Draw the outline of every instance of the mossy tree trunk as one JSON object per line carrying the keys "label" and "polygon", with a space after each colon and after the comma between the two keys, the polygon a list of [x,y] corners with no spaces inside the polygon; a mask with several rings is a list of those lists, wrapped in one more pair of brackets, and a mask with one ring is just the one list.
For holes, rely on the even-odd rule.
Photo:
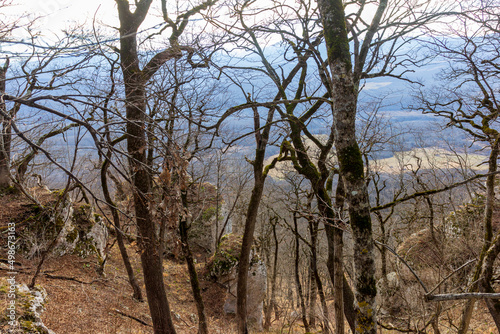
{"label": "mossy tree trunk", "polygon": [[[4,189],[9,187],[11,183],[10,178],[10,167],[11,145],[11,127],[9,121],[0,116],[0,184],[0,190]],[[8,69],[9,65],[9,60],[7,59],[3,66],[0,69],[0,95],[5,94],[6,86],[6,73]],[[1,101],[0,104],[0,108],[2,112],[6,113],[6,107],[5,102]]]}
{"label": "mossy tree trunk", "polygon": [[[290,104],[287,108],[287,112],[290,128],[290,133],[291,143],[287,142],[283,143],[283,151],[288,154],[284,159],[291,160],[295,169],[309,181],[318,204],[318,210],[321,217],[324,221],[325,233],[327,238],[328,248],[328,256],[327,265],[330,278],[335,287],[335,277],[342,277],[342,285],[338,281],[336,286],[341,287],[343,306],[343,312],[353,332],[355,328],[355,322],[354,297],[345,277],[342,265],[338,266],[335,265],[335,254],[337,246],[342,248],[342,243],[338,242],[342,235],[341,230],[336,226],[338,222],[338,216],[334,210],[332,200],[328,193],[327,188],[329,185],[329,177],[332,172],[327,165],[328,156],[333,146],[334,138],[334,132],[332,131],[327,141],[324,145],[318,142],[316,144],[320,151],[319,157],[317,161],[317,165],[314,164],[303,141],[302,134],[307,117],[311,116],[323,102],[319,102],[314,105],[303,116],[299,118],[295,117],[293,113],[295,106]],[[336,323],[343,322],[343,317],[341,313],[336,315]],[[301,93],[304,81],[301,81],[301,84],[297,90],[297,96]],[[337,248],[337,257],[342,257],[342,250]],[[305,78],[305,73],[302,71],[302,78]]]}
{"label": "mossy tree trunk", "polygon": [[[354,243],[354,282],[357,314],[355,327],[356,333],[377,333],[377,325],[375,298],[377,293],[375,275],[374,244],[370,211],[370,206],[364,172],[364,164],[355,133],[355,120],[356,116],[359,78],[364,64],[363,60],[356,63],[356,72],[352,68],[343,3],[339,0],[318,0],[318,4],[323,26],[328,56],[328,63],[331,74],[331,87],[333,106],[333,115],[335,134],[335,144],[340,170],[345,189],[345,198],[348,205],[349,218],[353,233]],[[369,41],[374,34],[386,5],[387,1],[381,1],[371,27],[368,31],[366,37]],[[366,57],[364,52],[368,53],[368,48],[362,49],[361,58]]]}

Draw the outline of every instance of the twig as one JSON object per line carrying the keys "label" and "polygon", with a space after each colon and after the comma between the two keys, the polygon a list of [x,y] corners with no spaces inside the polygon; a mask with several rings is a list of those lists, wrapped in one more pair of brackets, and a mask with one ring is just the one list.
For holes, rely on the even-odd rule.
{"label": "twig", "polygon": [[452,272],[443,279],[432,289],[428,293],[429,295],[433,292],[444,282],[450,277],[457,272],[466,266],[478,260],[476,259],[472,259],[461,266]]}
{"label": "twig", "polygon": [[459,186],[464,185],[479,178],[486,177],[493,175],[500,174],[500,171],[493,172],[484,174],[478,174],[474,176],[463,181],[446,186],[442,188],[429,190],[425,191],[417,192],[411,195],[403,197],[392,202],[382,205],[377,206],[370,209],[372,213],[373,212],[381,210],[392,207],[398,204],[418,197],[430,195],[450,190]]}

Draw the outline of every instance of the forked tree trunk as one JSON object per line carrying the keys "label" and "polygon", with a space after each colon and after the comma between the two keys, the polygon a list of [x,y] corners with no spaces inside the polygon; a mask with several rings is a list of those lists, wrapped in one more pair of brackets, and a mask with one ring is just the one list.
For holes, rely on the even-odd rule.
{"label": "forked tree trunk", "polygon": [[364,165],[361,153],[355,135],[355,122],[357,107],[357,88],[354,81],[354,74],[352,69],[343,3],[341,0],[318,0],[318,5],[323,25],[325,40],[328,52],[328,63],[331,73],[332,85],[333,116],[335,132],[335,145],[340,168],[340,174],[343,180],[346,191],[345,197],[348,205],[350,222],[352,228],[354,241],[354,281],[357,313],[355,329],[357,333],[365,333],[376,334],[377,330],[376,310],[375,299],[377,293],[375,275],[374,244],[368,194],[364,174]]}
{"label": "forked tree trunk", "polygon": [[145,132],[146,126],[145,74],[140,70],[137,46],[137,32],[139,27],[144,20],[149,10],[152,0],[142,0],[136,3],[135,13],[130,12],[129,0],[116,0],[118,9],[120,24],[120,62],[125,87],[127,149],[129,156],[129,167],[132,178],[133,193],[136,221],[138,229],[138,242],[140,253],[148,304],[153,324],[154,334],[175,334],[176,330],[172,321],[170,309],[163,280],[162,254],[159,253],[160,246],[155,224],[149,208],[150,203],[148,198],[151,194],[151,175],[147,165],[146,149],[147,145]]}

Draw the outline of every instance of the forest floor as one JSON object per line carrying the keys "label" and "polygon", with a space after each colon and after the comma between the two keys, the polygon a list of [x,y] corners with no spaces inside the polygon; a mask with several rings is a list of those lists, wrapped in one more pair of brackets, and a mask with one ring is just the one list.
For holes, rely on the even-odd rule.
{"label": "forest floor", "polygon": [[[135,301],[132,297],[132,293],[118,248],[116,244],[110,250],[104,277],[97,274],[97,258],[93,256],[82,258],[75,255],[67,255],[60,257],[48,257],[36,282],[47,291],[48,297],[46,308],[41,317],[45,325],[57,334],[132,334],[153,333],[147,303]],[[197,332],[196,309],[189,282],[189,277],[185,263],[165,260],[164,265],[165,283],[174,322],[179,334],[193,334]],[[205,279],[200,275],[200,281],[211,333],[225,334],[235,333],[234,324],[234,316],[224,314],[223,307],[226,292],[224,288],[217,284]],[[6,259],[6,250],[5,225],[15,217],[17,221],[24,215],[29,202],[18,196],[0,196],[0,240],[1,244],[0,259]],[[478,303],[470,333],[496,333],[493,323],[487,313],[483,303]],[[17,283],[29,283],[40,258],[28,259],[17,253],[16,257]],[[128,244],[128,253],[145,297],[140,260],[135,244]],[[303,333],[304,329],[296,322],[292,327],[276,321],[269,333]],[[0,291],[0,312],[6,313],[7,297],[6,291]],[[451,333],[456,332],[444,323],[446,319],[442,319],[443,325],[441,333]],[[0,277],[7,275],[7,270],[4,265],[0,270]],[[202,271],[203,263],[199,263],[197,268]],[[0,334],[5,324],[0,323]]]}

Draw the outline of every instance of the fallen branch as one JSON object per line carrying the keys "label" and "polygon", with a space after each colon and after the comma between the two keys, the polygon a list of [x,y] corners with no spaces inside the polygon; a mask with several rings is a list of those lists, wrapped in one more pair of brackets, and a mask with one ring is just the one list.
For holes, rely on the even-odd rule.
{"label": "fallen branch", "polygon": [[117,309],[114,309],[113,311],[123,316],[127,317],[136,321],[144,325],[149,327],[153,327],[153,326],[145,321],[142,320],[138,318],[131,315],[125,313]]}
{"label": "fallen branch", "polygon": [[101,279],[95,279],[89,282],[82,281],[74,277],[60,276],[56,275],[52,275],[44,272],[43,275],[48,278],[53,279],[58,279],[63,280],[74,281],[78,283],[85,284],[92,284],[96,282],[103,280]]}
{"label": "fallen branch", "polygon": [[445,294],[429,295],[425,295],[425,300],[428,301],[448,301],[452,300],[473,299],[500,299],[500,293],[459,293],[457,294]]}

